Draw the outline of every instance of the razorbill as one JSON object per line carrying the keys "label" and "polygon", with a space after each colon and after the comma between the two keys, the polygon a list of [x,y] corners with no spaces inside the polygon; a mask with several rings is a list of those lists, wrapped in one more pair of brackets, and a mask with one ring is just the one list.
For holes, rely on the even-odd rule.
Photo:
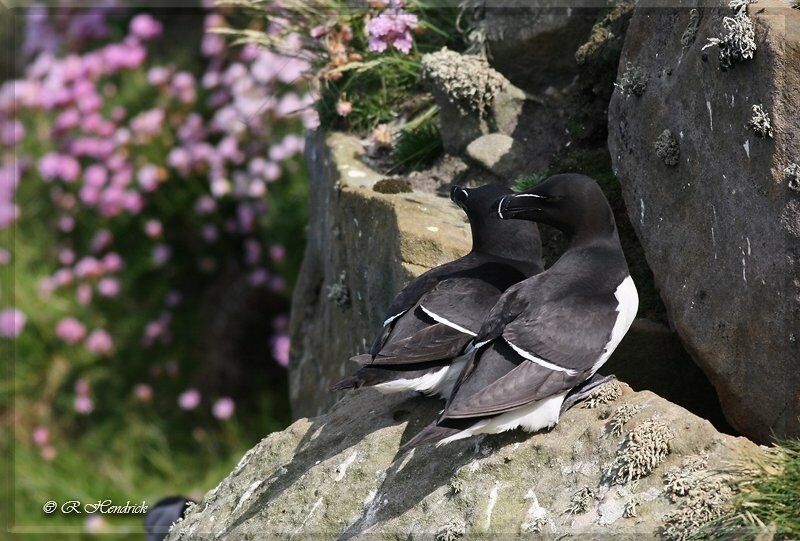
{"label": "razorbill", "polygon": [[387,393],[412,390],[431,395],[437,394],[447,398],[465,362],[451,364],[475,336],[485,316],[508,287],[542,271],[541,246],[538,228],[534,222],[514,223],[499,219],[494,202],[501,196],[512,194],[512,190],[498,185],[489,184],[477,188],[451,187],[451,199],[465,211],[471,227],[472,249],[466,256],[430,270],[413,280],[396,296],[387,313],[382,327],[369,353],[356,356],[350,359],[363,365],[355,374],[333,385],[333,391],[368,386]]}
{"label": "razorbill", "polygon": [[[569,241],[568,249],[551,268],[508,288],[487,316],[474,340],[473,350],[468,354],[465,368],[439,418],[407,443],[407,448],[429,441],[445,443],[478,434],[498,433],[518,428],[531,432],[550,427],[558,422],[562,409],[590,393],[592,387],[604,381],[594,374],[611,355],[635,318],[638,306],[638,295],[621,248],[611,208],[596,182],[583,175],[564,174],[551,177],[526,192],[500,197],[495,204],[496,213],[504,220],[530,220],[551,225],[565,233]],[[565,405],[565,397],[573,391]]]}
{"label": "razorbill", "polygon": [[167,535],[173,523],[183,518],[189,506],[195,502],[182,496],[172,496],[161,499],[151,508],[147,512],[144,519],[144,527],[147,541],[162,541]]}

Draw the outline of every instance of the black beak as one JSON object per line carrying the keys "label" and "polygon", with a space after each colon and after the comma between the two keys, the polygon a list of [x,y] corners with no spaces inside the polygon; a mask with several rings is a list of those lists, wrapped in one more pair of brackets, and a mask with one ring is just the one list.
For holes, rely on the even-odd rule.
{"label": "black beak", "polygon": [[457,185],[453,185],[451,188],[450,195],[451,201],[452,201],[463,208],[469,195],[467,190]]}
{"label": "black beak", "polygon": [[523,193],[521,194],[510,194],[498,199],[494,204],[496,209],[497,215],[500,219],[531,219],[533,212],[542,210],[538,203],[546,199],[546,197],[530,194]]}

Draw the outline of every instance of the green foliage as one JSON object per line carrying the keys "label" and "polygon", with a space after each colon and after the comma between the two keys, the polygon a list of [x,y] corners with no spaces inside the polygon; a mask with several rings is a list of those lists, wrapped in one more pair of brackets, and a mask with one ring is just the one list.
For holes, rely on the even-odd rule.
{"label": "green foliage", "polygon": [[416,169],[429,165],[442,153],[443,147],[439,124],[438,108],[433,107],[403,127],[397,139],[393,154],[393,160],[396,165],[408,169]]}
{"label": "green foliage", "polygon": [[766,454],[754,457],[745,464],[745,474],[739,482],[739,493],[733,503],[733,510],[722,518],[706,525],[695,533],[692,539],[739,539],[746,540],[775,539],[783,540],[800,539],[800,440],[791,440],[780,443]]}
{"label": "green foliage", "polygon": [[546,178],[545,173],[537,173],[533,174],[520,175],[514,182],[512,189],[517,192],[524,192],[534,187]]}

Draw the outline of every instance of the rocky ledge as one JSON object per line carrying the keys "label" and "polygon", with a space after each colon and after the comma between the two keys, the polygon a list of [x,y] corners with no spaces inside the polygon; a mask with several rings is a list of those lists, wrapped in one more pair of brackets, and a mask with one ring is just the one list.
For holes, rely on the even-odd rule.
{"label": "rocky ledge", "polygon": [[552,431],[530,435],[518,432],[468,439],[437,448],[428,444],[407,452],[398,448],[434,417],[442,404],[437,400],[406,395],[383,396],[372,390],[351,391],[326,414],[312,419],[300,419],[285,430],[266,437],[243,457],[237,467],[174,527],[168,540],[225,539],[261,539],[267,531],[271,538],[336,538],[449,539],[504,535],[514,538],[537,532],[543,537],[638,539],[658,537],[685,539],[699,524],[718,515],[731,494],[726,467],[759,448],[747,440],[718,433],[710,423],[650,392],[634,392],[624,384],[613,382],[600,388],[593,398],[567,412]]}

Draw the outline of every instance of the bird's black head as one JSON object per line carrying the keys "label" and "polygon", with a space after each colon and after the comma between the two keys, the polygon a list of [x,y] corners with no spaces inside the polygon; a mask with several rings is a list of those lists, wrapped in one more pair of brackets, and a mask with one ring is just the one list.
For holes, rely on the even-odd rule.
{"label": "bird's black head", "polygon": [[495,200],[494,207],[496,214],[503,220],[525,220],[548,224],[560,230],[573,239],[583,239],[616,234],[616,228],[612,212],[607,200],[596,181],[587,176],[576,174],[558,174],[550,177],[525,192],[502,196]]}
{"label": "bird's black head", "polygon": [[479,187],[471,188],[455,185],[451,186],[450,199],[465,211],[470,223],[473,240],[473,250],[519,261],[530,261],[541,268],[541,244],[538,229],[534,223],[526,224],[508,222],[500,219],[496,211],[496,202],[500,198],[514,193],[511,189],[497,184],[487,184]]}

